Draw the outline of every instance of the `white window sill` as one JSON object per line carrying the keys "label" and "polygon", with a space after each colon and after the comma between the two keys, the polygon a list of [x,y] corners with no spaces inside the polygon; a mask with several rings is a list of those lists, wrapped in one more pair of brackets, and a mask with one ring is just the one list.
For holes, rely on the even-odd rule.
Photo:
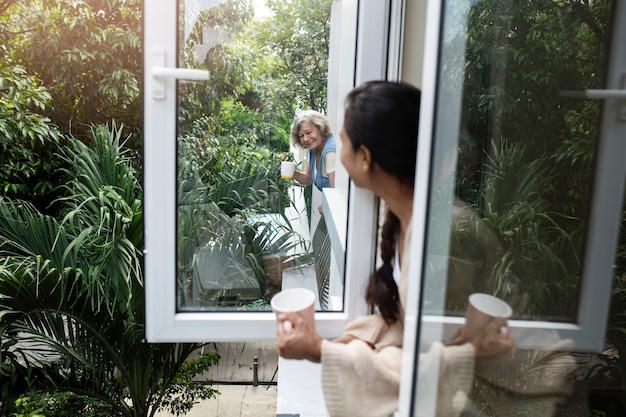
{"label": "white window sill", "polygon": [[321,365],[304,360],[290,360],[279,357],[278,365],[277,396],[277,406],[276,413],[277,417],[284,416],[315,417],[328,417],[328,413],[325,406],[321,383]]}

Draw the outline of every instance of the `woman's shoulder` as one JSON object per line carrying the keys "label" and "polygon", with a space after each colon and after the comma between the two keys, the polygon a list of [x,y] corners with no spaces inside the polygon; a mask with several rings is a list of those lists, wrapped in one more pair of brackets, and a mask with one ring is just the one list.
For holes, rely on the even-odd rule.
{"label": "woman's shoulder", "polygon": [[330,152],[332,152],[336,151],[336,139],[334,135],[332,133],[327,139],[324,145],[324,147],[325,151]]}

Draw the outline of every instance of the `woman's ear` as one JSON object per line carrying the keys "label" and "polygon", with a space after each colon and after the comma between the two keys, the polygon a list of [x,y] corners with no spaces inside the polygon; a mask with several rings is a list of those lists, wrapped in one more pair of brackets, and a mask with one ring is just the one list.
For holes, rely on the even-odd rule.
{"label": "woman's ear", "polygon": [[359,162],[361,165],[363,172],[369,172],[371,168],[372,162],[372,157],[371,152],[366,146],[362,145],[359,148],[359,152],[360,160]]}

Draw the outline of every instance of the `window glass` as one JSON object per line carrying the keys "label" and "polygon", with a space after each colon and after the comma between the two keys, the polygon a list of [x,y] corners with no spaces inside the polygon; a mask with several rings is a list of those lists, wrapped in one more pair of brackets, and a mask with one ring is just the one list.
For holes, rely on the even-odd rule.
{"label": "window glass", "polygon": [[601,102],[579,99],[574,92],[603,87],[607,60],[610,2],[596,3],[580,8],[564,2],[540,2],[530,7],[513,2],[481,1],[477,2],[445,3],[439,87],[436,116],[434,162],[435,172],[430,209],[432,225],[429,230],[424,294],[426,314],[464,315],[469,294],[476,292],[493,294],[507,301],[513,309],[515,318],[575,322],[579,299],[596,151],[598,144]]}
{"label": "window glass", "polygon": [[[433,152],[424,248],[417,371],[412,415],[513,416],[620,416],[625,409],[620,348],[624,343],[623,311],[624,217],[622,208],[617,253],[613,234],[599,243],[593,239],[599,226],[616,229],[618,204],[623,205],[624,169],[623,119],[614,111],[616,102],[587,100],[585,91],[621,88],[616,80],[623,79],[623,50],[624,32],[617,29],[626,15],[618,2],[561,2],[443,1],[433,134]],[[443,324],[450,318],[461,324],[469,309],[469,295],[476,293],[495,295],[513,308],[509,323],[517,342],[516,352],[501,356],[482,357],[488,343],[475,334],[450,332]],[[600,348],[588,351],[556,330],[556,325],[573,328],[600,327]],[[598,251],[588,243],[608,250],[615,261],[608,275],[589,268],[595,261],[590,254]],[[617,198],[598,216],[597,211],[603,191],[611,187]],[[611,282],[609,323],[604,327],[609,303],[594,290]],[[593,321],[582,314],[591,293],[592,308],[600,312]],[[607,158],[607,148],[622,156]],[[555,323],[552,330],[545,323]]]}
{"label": "window glass", "polygon": [[[186,0],[179,3],[179,68],[206,68],[210,74],[207,82],[178,81],[177,184],[177,305],[179,311],[269,311],[269,301],[276,292],[288,287],[305,287],[315,291],[317,310],[342,310],[343,266],[343,254],[332,251],[322,207],[322,188],[332,186],[335,160],[330,144],[337,127],[326,121],[329,132],[321,132],[318,125],[313,126],[323,146],[312,152],[306,147],[308,139],[295,143],[290,138],[290,128],[295,116],[306,110],[314,110],[326,116],[331,1]],[[281,175],[281,161],[293,161],[298,171],[320,175],[319,188],[306,183],[296,172],[291,179]]]}

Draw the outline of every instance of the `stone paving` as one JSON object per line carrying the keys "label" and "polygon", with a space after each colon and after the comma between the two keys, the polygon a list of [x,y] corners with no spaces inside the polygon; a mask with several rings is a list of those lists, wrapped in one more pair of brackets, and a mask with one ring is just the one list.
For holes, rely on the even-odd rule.
{"label": "stone paving", "polygon": [[[260,385],[256,386],[250,385],[229,385],[224,384],[212,386],[222,393],[214,399],[203,401],[196,405],[185,417],[276,417],[276,401],[277,389],[276,385]],[[154,417],[172,417],[172,414],[164,412],[158,412]]]}

